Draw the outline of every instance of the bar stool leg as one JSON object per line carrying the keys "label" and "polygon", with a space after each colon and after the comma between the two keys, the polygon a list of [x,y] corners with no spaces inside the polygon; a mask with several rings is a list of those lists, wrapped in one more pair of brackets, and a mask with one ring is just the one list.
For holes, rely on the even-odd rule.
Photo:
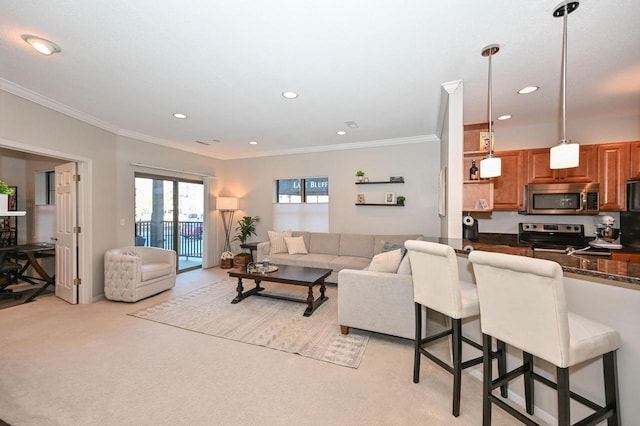
{"label": "bar stool leg", "polygon": [[420,351],[420,344],[422,336],[422,332],[421,328],[422,322],[422,307],[420,303],[414,302],[415,310],[415,329],[414,352],[414,362],[413,383],[419,383],[420,367],[421,354]]}
{"label": "bar stool leg", "polygon": [[483,333],[483,422],[483,426],[491,426],[491,402],[489,398],[491,393],[492,377],[492,370],[491,347],[492,341],[491,336]]}
{"label": "bar stool leg", "polygon": [[[497,350],[500,354],[498,357],[498,373],[500,377],[505,376],[507,372],[506,355],[506,344],[500,340],[496,341]],[[500,387],[501,396],[504,398],[508,398],[508,384],[506,383]]]}
{"label": "bar stool leg", "polygon": [[533,365],[533,355],[527,352],[523,352],[523,360],[525,365],[527,369],[524,375],[525,399],[526,409],[527,413],[532,415],[534,412],[535,401],[534,392]]}
{"label": "bar stool leg", "polygon": [[558,426],[570,426],[570,400],[569,377],[569,369],[567,368],[556,367],[557,373],[557,392],[558,414]]}
{"label": "bar stool leg", "polygon": [[461,361],[462,353],[462,319],[452,319],[452,334],[453,376],[454,380],[453,387],[453,407],[452,412],[453,416],[458,417],[460,412],[461,379],[462,371]]}
{"label": "bar stool leg", "polygon": [[605,386],[605,401],[606,407],[610,408],[613,407],[615,411],[614,415],[607,419],[608,426],[617,426],[621,424],[619,405],[618,383],[617,368],[617,361],[616,350],[602,355]]}

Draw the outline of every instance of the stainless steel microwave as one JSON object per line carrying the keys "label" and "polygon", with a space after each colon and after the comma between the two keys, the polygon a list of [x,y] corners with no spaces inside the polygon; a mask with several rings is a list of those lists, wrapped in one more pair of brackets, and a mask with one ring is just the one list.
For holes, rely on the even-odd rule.
{"label": "stainless steel microwave", "polygon": [[551,184],[529,184],[525,186],[524,214],[544,214],[577,215],[594,215],[599,213],[599,183],[553,183]]}

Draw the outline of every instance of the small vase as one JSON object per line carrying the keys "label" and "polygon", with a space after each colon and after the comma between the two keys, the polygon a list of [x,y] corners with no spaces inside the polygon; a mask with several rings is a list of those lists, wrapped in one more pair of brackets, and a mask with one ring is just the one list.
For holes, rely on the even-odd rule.
{"label": "small vase", "polygon": [[357,176],[357,181],[359,182],[363,182],[364,178],[363,176]]}

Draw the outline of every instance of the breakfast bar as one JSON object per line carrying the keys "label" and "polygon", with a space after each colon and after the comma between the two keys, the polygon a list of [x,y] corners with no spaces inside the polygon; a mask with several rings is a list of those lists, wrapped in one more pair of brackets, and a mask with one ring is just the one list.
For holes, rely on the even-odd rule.
{"label": "breakfast bar", "polygon": [[[475,282],[472,266],[468,259],[468,253],[474,250],[490,251],[551,260],[560,264],[564,272],[565,291],[568,307],[571,311],[619,330],[622,344],[617,353],[621,412],[623,425],[640,420],[640,406],[635,402],[640,376],[640,370],[635,367],[640,355],[640,334],[637,329],[640,319],[640,264],[613,260],[605,256],[594,256],[571,253],[566,254],[532,250],[530,245],[521,243],[514,235],[487,234],[474,241],[464,239],[426,238],[426,240],[452,246],[457,253],[460,278]],[[571,370],[571,387],[598,403],[603,403],[602,380],[602,362],[596,361],[582,364]],[[542,386],[536,397],[536,414],[546,421],[553,421],[556,411],[554,393]],[[523,386],[517,384],[509,388],[509,398],[520,404],[524,402]],[[465,323],[465,334],[474,339],[481,339],[479,320],[474,323]],[[544,375],[554,378],[555,368],[542,360],[536,362],[536,368]],[[512,368],[521,358],[521,352],[508,348],[508,365]],[[583,417],[589,414],[588,410],[576,403],[575,410],[576,414]],[[470,373],[481,380],[482,370],[478,367]],[[470,352],[465,354],[465,360],[474,355]]]}

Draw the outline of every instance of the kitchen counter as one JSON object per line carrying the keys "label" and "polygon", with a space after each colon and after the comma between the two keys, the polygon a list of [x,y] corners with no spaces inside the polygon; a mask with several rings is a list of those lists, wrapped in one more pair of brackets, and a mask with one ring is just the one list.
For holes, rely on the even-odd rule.
{"label": "kitchen counter", "polygon": [[561,265],[564,272],[635,285],[640,291],[640,264],[611,260],[608,256],[586,255],[578,253],[571,255],[557,253],[534,251],[529,244],[519,242],[516,234],[480,234],[478,242],[464,239],[457,239],[428,237],[424,240],[450,245],[458,255],[466,255],[473,250],[479,250],[504,253],[543,259],[554,261]]}

